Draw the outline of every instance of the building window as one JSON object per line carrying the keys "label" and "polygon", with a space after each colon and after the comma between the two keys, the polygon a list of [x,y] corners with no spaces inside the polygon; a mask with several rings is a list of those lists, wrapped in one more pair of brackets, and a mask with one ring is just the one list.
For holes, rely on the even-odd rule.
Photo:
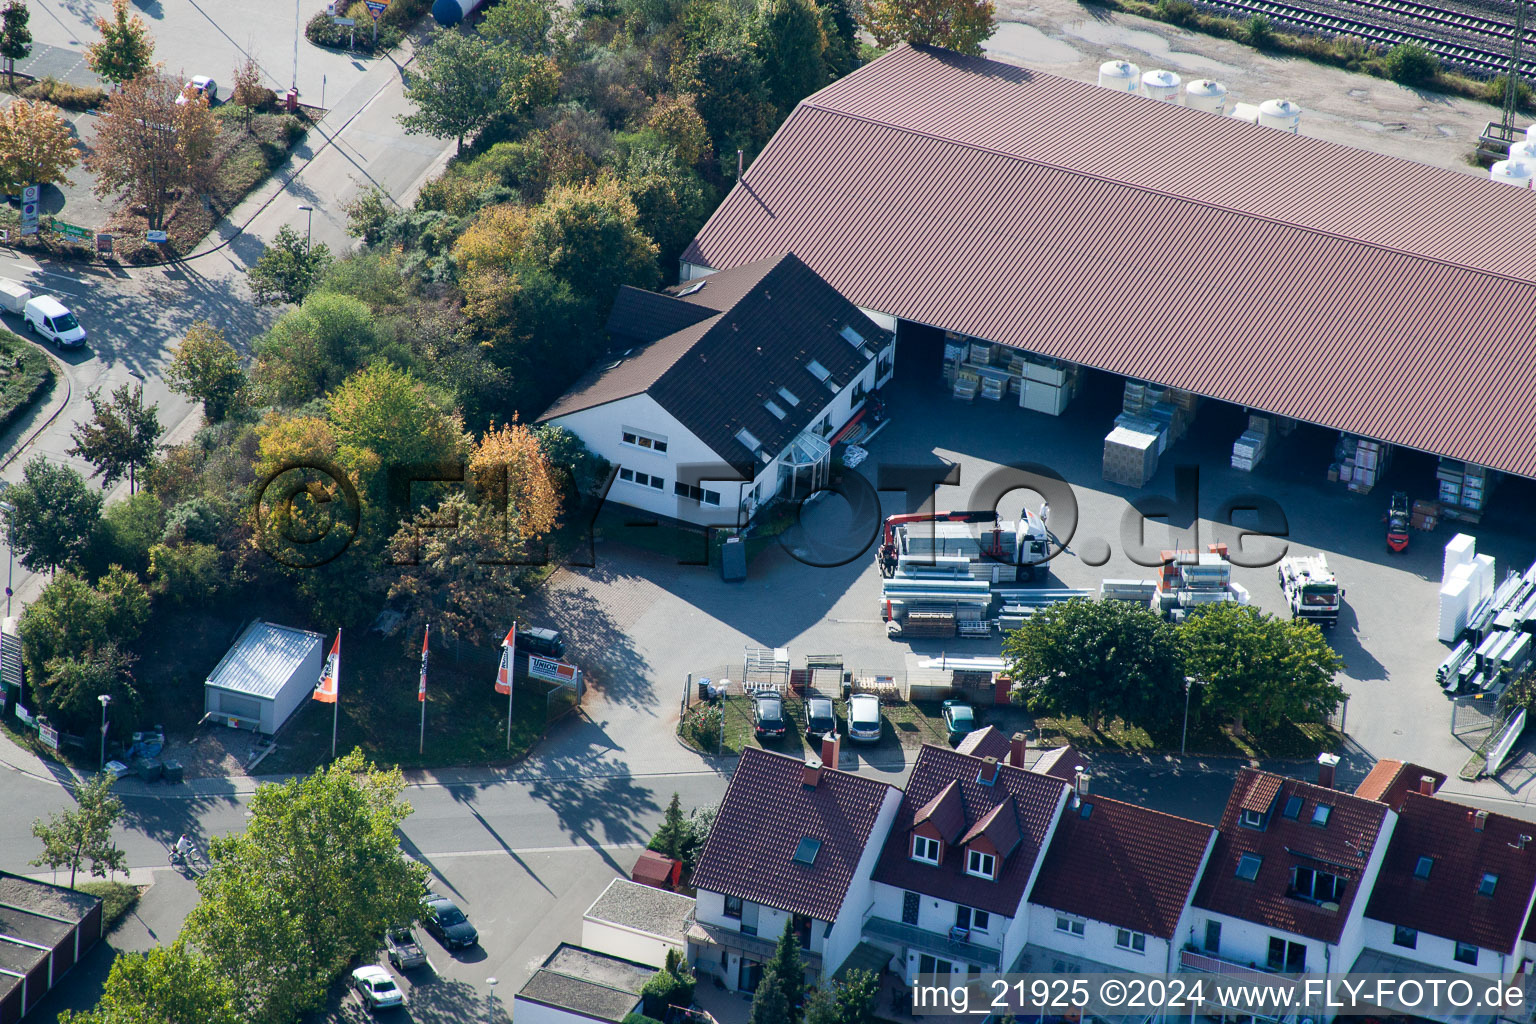
{"label": "building window", "polygon": [[1085,921],[1063,915],[1058,914],[1056,918],[1056,931],[1078,937],[1083,937],[1085,932]]}
{"label": "building window", "polygon": [[810,359],[806,365],[806,369],[821,382],[827,382],[830,376],[830,372],[815,359]]}
{"label": "building window", "polygon": [[1243,826],[1249,828],[1263,830],[1265,822],[1265,814],[1262,812],[1246,809],[1242,811],[1240,822]]}
{"label": "building window", "polygon": [[1312,825],[1324,828],[1327,824],[1331,815],[1332,807],[1328,805],[1318,804],[1314,808],[1311,820]]}
{"label": "building window", "polygon": [[1498,876],[1491,873],[1483,873],[1477,890],[1479,895],[1491,897],[1494,893],[1498,880]]}
{"label": "building window", "polygon": [[1204,949],[1214,955],[1219,955],[1221,943],[1221,922],[1212,920],[1206,922]]}
{"label": "building window", "polygon": [[1417,934],[1415,929],[1399,925],[1394,928],[1393,944],[1410,949],[1416,948]]}
{"label": "building window", "polygon": [[892,367],[892,357],[887,353],[882,353],[879,358],[877,364],[877,379],[882,378],[890,374]]}
{"label": "building window", "polygon": [[793,407],[799,405],[799,398],[791,392],[786,387],[778,387],[777,392],[778,396]]}
{"label": "building window", "polygon": [[632,482],[634,481],[635,477],[633,470],[626,468],[620,468],[618,475],[621,480]]}
{"label": "building window", "polygon": [[621,433],[623,443],[636,447],[660,453],[666,453],[668,449],[668,443],[666,439],[658,436],[645,433],[632,428],[623,428]]}
{"label": "building window", "polygon": [[1117,930],[1116,947],[1138,953],[1145,953],[1146,937],[1144,933],[1121,928]]}
{"label": "building window", "polygon": [[974,850],[968,850],[966,868],[968,874],[989,879],[994,879],[996,870],[996,856]]}
{"label": "building window", "polygon": [[851,399],[852,403],[856,404],[864,399],[867,393],[867,387],[862,379],[855,384]]}
{"label": "building window", "polygon": [[740,920],[743,914],[743,900],[739,898],[727,895],[724,902],[724,917]]}
{"label": "building window", "polygon": [[1331,873],[1299,866],[1292,870],[1291,896],[1317,903],[1338,903],[1342,898],[1347,883],[1341,878]]}
{"label": "building window", "polygon": [[1255,880],[1262,863],[1262,857],[1252,853],[1243,853],[1239,859],[1236,870],[1236,874],[1238,878],[1249,881]]}
{"label": "building window", "polygon": [[1421,879],[1428,879],[1432,870],[1434,859],[1429,856],[1420,856],[1416,864],[1414,872],[1415,877]]}
{"label": "building window", "polygon": [[664,479],[659,476],[625,468],[621,468],[618,475],[621,480],[632,482],[657,490],[664,490]]}
{"label": "building window", "polygon": [[920,907],[920,894],[908,891],[903,894],[902,923],[914,926],[918,924]]}
{"label": "building window", "polygon": [[956,927],[971,931],[984,933],[988,931],[990,922],[990,914],[985,911],[963,906],[957,906],[956,915]]}
{"label": "building window", "polygon": [[861,348],[866,343],[866,339],[850,324],[845,324],[840,331],[840,336],[857,348]]}
{"label": "building window", "polygon": [[1287,801],[1283,813],[1284,817],[1288,819],[1294,820],[1298,819],[1303,802],[1302,798],[1298,796],[1291,796]]}
{"label": "building window", "polygon": [[1479,948],[1469,943],[1457,941],[1454,959],[1459,962],[1474,966],[1478,964]]}
{"label": "building window", "polygon": [[811,948],[812,919],[806,915],[794,914],[791,919],[791,930],[795,935],[801,948],[807,950]]}
{"label": "building window", "polygon": [[784,409],[771,399],[764,401],[764,408],[777,419],[783,420],[787,415]]}
{"label": "building window", "polygon": [[1269,942],[1268,958],[1267,963],[1270,970],[1291,973],[1305,973],[1306,946],[1301,943],[1291,942],[1278,937],[1272,937]]}
{"label": "building window", "polygon": [[918,835],[913,835],[911,859],[937,865],[940,861],[941,845],[938,840]]}
{"label": "building window", "polygon": [[718,506],[720,502],[719,492],[685,484],[678,480],[674,485],[674,494],[679,497],[687,498],[704,505]]}

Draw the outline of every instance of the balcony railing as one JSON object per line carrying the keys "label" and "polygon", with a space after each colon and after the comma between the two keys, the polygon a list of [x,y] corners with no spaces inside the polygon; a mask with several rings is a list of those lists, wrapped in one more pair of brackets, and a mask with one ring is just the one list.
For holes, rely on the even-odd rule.
{"label": "balcony railing", "polygon": [[998,969],[1000,962],[1000,952],[997,948],[954,939],[945,934],[878,917],[871,917],[864,922],[864,933],[897,941],[907,946],[947,959],[976,965],[985,968]]}

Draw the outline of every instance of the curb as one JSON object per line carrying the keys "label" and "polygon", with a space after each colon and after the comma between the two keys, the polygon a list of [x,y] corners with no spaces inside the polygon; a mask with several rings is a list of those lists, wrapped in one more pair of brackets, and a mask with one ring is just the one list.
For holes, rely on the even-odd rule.
{"label": "curb", "polygon": [[57,378],[64,382],[63,397],[50,414],[22,441],[11,450],[0,463],[0,471],[8,468],[41,434],[45,430],[52,425],[67,407],[72,397],[72,383],[62,363],[42,345],[27,339],[32,344],[40,350],[54,368]]}

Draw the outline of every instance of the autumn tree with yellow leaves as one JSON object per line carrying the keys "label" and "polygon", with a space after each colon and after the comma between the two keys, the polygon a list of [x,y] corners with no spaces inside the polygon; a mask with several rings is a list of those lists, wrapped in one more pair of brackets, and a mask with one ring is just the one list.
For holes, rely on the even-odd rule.
{"label": "autumn tree with yellow leaves", "polygon": [[51,104],[17,99],[0,113],[0,189],[15,195],[28,185],[72,184],[66,174],[80,162],[80,151],[60,110]]}

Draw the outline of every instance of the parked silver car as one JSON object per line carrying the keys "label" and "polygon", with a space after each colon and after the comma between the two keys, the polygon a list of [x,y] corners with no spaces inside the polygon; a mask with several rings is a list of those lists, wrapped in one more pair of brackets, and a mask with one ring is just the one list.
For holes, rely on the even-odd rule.
{"label": "parked silver car", "polygon": [[848,727],[848,736],[851,741],[874,743],[880,741],[882,730],[882,720],[879,697],[869,694],[857,694],[850,697],[847,702]]}

